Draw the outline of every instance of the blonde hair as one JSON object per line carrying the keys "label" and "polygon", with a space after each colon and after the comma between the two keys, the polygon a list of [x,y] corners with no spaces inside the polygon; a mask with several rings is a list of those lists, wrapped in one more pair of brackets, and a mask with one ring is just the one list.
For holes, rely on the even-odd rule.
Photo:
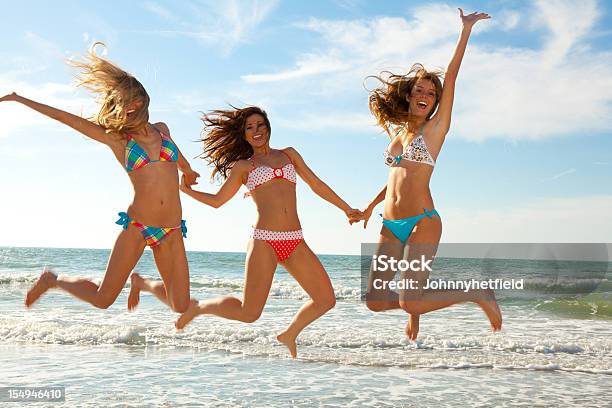
{"label": "blonde hair", "polygon": [[440,71],[427,71],[421,64],[417,63],[412,66],[407,74],[403,75],[394,74],[388,71],[383,71],[379,76],[370,76],[366,78],[373,78],[381,82],[380,86],[370,92],[369,101],[369,107],[378,124],[391,136],[391,128],[394,127],[410,129],[413,117],[409,111],[409,103],[406,99],[406,96],[410,95],[414,86],[419,79],[430,80],[434,85],[436,93],[435,102],[427,118],[431,118],[437,108],[442,92],[442,83],[441,79],[444,74]]}
{"label": "blonde hair", "polygon": [[[107,47],[101,42],[95,42],[91,47],[84,61],[69,60],[68,63],[81,71],[77,77],[79,85],[98,95],[97,101],[101,106],[99,112],[91,119],[109,132],[126,133],[134,132],[143,128],[149,122],[149,115],[148,108],[150,99],[143,85],[133,76],[112,63],[96,54],[96,46]],[[136,102],[141,102],[140,106],[129,111],[131,105]]]}

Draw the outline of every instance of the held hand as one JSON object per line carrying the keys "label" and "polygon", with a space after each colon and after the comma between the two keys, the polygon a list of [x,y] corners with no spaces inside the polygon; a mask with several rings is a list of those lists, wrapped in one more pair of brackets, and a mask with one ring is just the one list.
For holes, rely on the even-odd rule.
{"label": "held hand", "polygon": [[362,213],[362,219],[364,222],[364,229],[366,229],[368,222],[369,218],[370,218],[373,211],[373,208],[367,207]]}
{"label": "held hand", "polygon": [[12,94],[8,94],[0,98],[0,102],[9,101],[16,101],[18,96],[15,92],[10,93]]}
{"label": "held hand", "polygon": [[356,209],[351,208],[345,211],[345,213],[349,220],[349,224],[353,225],[351,224],[358,222],[362,219],[362,215],[363,215],[361,211]]}
{"label": "held hand", "polygon": [[181,182],[179,187],[180,191],[187,193],[191,191],[192,191],[191,186],[192,185],[187,183],[187,179],[185,174],[184,173],[181,177]]}
{"label": "held hand", "polygon": [[191,186],[197,184],[197,178],[200,177],[200,174],[190,169],[189,171],[183,173],[181,180],[181,184],[184,184],[183,183],[187,186]]}
{"label": "held hand", "polygon": [[460,17],[461,19],[464,27],[471,28],[477,21],[485,19],[489,19],[492,17],[486,13],[480,13],[476,12],[466,15],[464,15],[464,11],[460,8],[459,7]]}

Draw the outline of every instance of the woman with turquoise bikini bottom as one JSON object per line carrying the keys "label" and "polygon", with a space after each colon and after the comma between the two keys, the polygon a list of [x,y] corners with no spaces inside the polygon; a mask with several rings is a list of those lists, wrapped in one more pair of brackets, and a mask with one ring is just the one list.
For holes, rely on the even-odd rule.
{"label": "woman with turquoise bikini bottom", "polygon": [[[455,52],[444,76],[444,85],[440,81],[441,74],[426,71],[421,64],[415,64],[407,75],[395,75],[387,72],[388,77],[375,76],[383,85],[372,91],[369,101],[370,108],[380,126],[389,134],[391,141],[384,153],[384,161],[390,168],[387,184],[363,212],[364,228],[375,207],[384,200],[383,220],[376,255],[385,255],[400,260],[405,258],[406,243],[408,243],[407,260],[433,260],[441,237],[442,225],[440,216],[435,209],[429,186],[435,163],[450,126],[455,84],[460,64],[464,54],[472,27],[478,20],[491,18],[486,13],[474,13],[466,15],[459,9],[463,27]],[[419,284],[414,287],[400,291],[399,295],[379,283],[393,280],[396,271],[381,272],[372,266],[366,296],[367,307],[377,312],[401,308],[411,315],[404,331],[410,339],[416,339],[419,328],[419,315],[464,302],[476,302],[485,312],[494,331],[501,330],[502,316],[492,291],[434,290],[424,289],[429,275],[427,268],[403,274],[402,279],[412,279]]]}
{"label": "woman with turquoise bikini bottom", "polygon": [[186,230],[185,223],[181,218],[182,211],[179,194],[178,169],[182,171],[186,184],[194,184],[198,174],[193,171],[170,136],[168,128],[164,123],[149,124],[149,96],[140,82],[134,77],[95,53],[96,42],[92,48],[87,61],[71,63],[83,71],[80,84],[100,95],[101,108],[94,121],[88,120],[53,107],[30,100],[14,93],[1,97],[0,101],[15,101],[68,126],[88,137],[109,147],[115,157],[126,171],[134,190],[134,198],[127,211],[119,213],[119,219],[116,223],[123,227],[113,247],[102,282],[98,284],[88,279],[64,276],[45,270],[26,295],[25,305],[30,308],[47,291],[54,288],[60,289],[96,307],[104,309],[112,305],[123,288],[130,274],[147,246],[151,247],[157,267],[164,282],[154,282],[133,273],[128,308],[137,306],[140,289],[152,293],[176,312],[185,312],[189,303],[189,273],[183,240]]}

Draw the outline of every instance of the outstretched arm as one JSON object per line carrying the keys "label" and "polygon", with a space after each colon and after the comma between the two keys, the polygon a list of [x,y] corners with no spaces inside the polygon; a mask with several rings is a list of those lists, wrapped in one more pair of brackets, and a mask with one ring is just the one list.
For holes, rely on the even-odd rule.
{"label": "outstretched arm", "polygon": [[228,178],[224,182],[218,192],[214,194],[196,191],[192,189],[187,183],[185,174],[182,175],[180,187],[181,191],[200,202],[215,208],[218,208],[228,201],[237,193],[241,186],[244,177],[250,168],[250,164],[241,161],[236,163],[230,171]]}
{"label": "outstretched arm", "polygon": [[[175,145],[177,146],[179,157],[177,164],[178,168],[182,172],[185,179],[185,184],[189,186],[197,184],[197,178],[200,177],[200,174],[194,171],[187,160],[183,155],[175,141]],[[168,126],[163,122],[159,122],[154,125],[154,127],[159,128],[165,133],[174,141],[171,136]]]}
{"label": "outstretched arm", "polygon": [[88,120],[81,117],[53,107],[40,103],[34,101],[21,96],[13,92],[0,98],[0,102],[9,101],[14,101],[22,104],[42,114],[69,126],[88,137],[100,142],[108,145],[114,140],[108,132],[102,127]]}
{"label": "outstretched arm", "polygon": [[343,211],[349,219],[349,221],[353,221],[360,217],[361,213],[360,211],[352,208],[331,189],[328,185],[318,178],[314,172],[308,167],[299,153],[291,147],[284,150],[290,157],[296,169],[297,173],[309,186],[317,195],[334,205]]}
{"label": "outstretched arm", "polygon": [[488,14],[475,12],[464,16],[463,10],[459,7],[460,16],[462,23],[462,29],[455,51],[446,71],[444,78],[444,82],[438,110],[431,122],[433,125],[430,134],[435,137],[443,140],[450,128],[452,108],[454,99],[454,94],[456,81],[461,63],[464,55],[472,28],[477,21],[491,18]]}

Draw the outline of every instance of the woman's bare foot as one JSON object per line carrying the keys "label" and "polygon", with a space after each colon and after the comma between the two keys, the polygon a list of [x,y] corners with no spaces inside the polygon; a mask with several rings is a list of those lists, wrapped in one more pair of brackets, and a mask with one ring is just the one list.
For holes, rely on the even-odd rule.
{"label": "woman's bare foot", "polygon": [[35,283],[26,294],[25,302],[25,306],[28,308],[32,306],[46,291],[56,286],[57,276],[49,270],[45,269]]}
{"label": "woman's bare foot", "polygon": [[176,320],[175,324],[176,330],[182,330],[188,324],[197,316],[202,313],[200,313],[199,301],[192,299],[187,310]]}
{"label": "woman's bare foot", "polygon": [[487,316],[490,322],[493,331],[497,331],[501,330],[502,324],[502,314],[500,309],[497,303],[493,289],[488,289],[484,291],[484,296],[482,299],[477,301],[477,303],[483,310]]}
{"label": "woman's bare foot", "polygon": [[420,315],[410,314],[409,315],[409,319],[406,325],[405,330],[406,335],[409,339],[414,341],[417,338],[419,330],[419,325]]}
{"label": "woman's bare foot", "polygon": [[277,336],[277,340],[288,348],[292,358],[296,358],[297,356],[297,347],[296,343],[295,338],[290,336],[287,332],[283,332]]}
{"label": "woman's bare foot", "polygon": [[129,311],[133,311],[137,307],[139,303],[139,297],[141,289],[141,284],[143,279],[138,273],[134,272],[131,274],[130,287],[130,292],[128,298],[128,307],[127,305]]}

